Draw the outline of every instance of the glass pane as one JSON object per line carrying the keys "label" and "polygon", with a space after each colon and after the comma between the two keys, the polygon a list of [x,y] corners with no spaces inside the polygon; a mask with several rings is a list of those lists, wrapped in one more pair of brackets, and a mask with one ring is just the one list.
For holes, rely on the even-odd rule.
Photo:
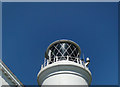
{"label": "glass pane", "polygon": [[55,56],[58,52],[58,50],[56,48],[54,51]]}
{"label": "glass pane", "polygon": [[59,52],[57,55],[58,56],[62,56]]}
{"label": "glass pane", "polygon": [[61,47],[60,43],[55,45],[57,49],[60,49]]}
{"label": "glass pane", "polygon": [[66,52],[65,51],[64,56],[68,56],[67,55],[69,56],[70,55]]}
{"label": "glass pane", "polygon": [[70,48],[69,47],[67,51],[70,55],[72,52]]}

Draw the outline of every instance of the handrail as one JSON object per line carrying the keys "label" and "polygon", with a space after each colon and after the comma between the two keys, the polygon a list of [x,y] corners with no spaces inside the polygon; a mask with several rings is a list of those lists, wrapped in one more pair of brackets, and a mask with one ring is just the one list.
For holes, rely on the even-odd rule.
{"label": "handrail", "polygon": [[66,60],[67,61],[71,61],[76,63],[81,64],[84,66],[85,66],[85,61],[83,61],[79,58],[78,57],[64,56],[55,56],[55,57],[51,59],[50,57],[50,59],[46,59],[45,57],[44,62],[44,63],[45,64],[41,65],[41,69],[48,65],[58,61]]}

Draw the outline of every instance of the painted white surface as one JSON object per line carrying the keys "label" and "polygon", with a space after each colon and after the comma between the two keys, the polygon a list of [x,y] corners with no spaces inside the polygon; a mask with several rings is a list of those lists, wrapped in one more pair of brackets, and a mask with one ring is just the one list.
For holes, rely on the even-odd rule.
{"label": "painted white surface", "polygon": [[0,69],[0,87],[2,86],[2,76],[1,78],[2,74],[2,71]]}
{"label": "painted white surface", "polygon": [[48,65],[41,70],[38,74],[38,78],[37,78],[39,86],[40,85],[88,85],[88,84],[90,85],[92,79],[91,74],[91,73],[88,68],[83,66],[82,64],[78,64],[70,61],[58,61],[60,62],[56,62],[52,64]]}
{"label": "painted white surface", "polygon": [[2,72],[2,77],[0,74],[0,80],[1,78],[2,85],[16,85],[12,83],[12,80],[8,79],[6,75],[3,73]]}
{"label": "painted white surface", "polygon": [[68,72],[68,73],[61,72],[61,73],[53,75],[45,79],[43,83],[41,84],[44,85],[88,85],[88,84],[85,79],[82,78],[82,77]]}

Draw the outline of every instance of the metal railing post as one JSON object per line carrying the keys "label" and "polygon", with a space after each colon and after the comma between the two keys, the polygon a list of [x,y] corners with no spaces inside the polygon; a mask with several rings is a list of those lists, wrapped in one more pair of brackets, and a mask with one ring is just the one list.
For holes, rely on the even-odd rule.
{"label": "metal railing post", "polygon": [[46,58],[44,58],[44,68],[46,63]]}
{"label": "metal railing post", "polygon": [[43,63],[41,66],[41,69],[43,69]]}
{"label": "metal railing post", "polygon": [[47,60],[47,65],[49,65],[49,60]]}
{"label": "metal railing post", "polygon": [[69,56],[67,54],[67,61],[69,61]]}

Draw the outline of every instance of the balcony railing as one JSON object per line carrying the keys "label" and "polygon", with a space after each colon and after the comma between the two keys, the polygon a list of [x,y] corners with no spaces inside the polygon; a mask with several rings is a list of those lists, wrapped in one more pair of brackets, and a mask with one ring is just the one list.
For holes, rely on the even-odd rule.
{"label": "balcony railing", "polygon": [[77,57],[65,56],[57,56],[54,58],[46,59],[45,57],[44,62],[44,63],[45,64],[41,65],[41,69],[48,65],[56,62],[65,60],[66,61],[71,61],[76,63],[81,64],[84,66],[85,66],[85,61]]}

